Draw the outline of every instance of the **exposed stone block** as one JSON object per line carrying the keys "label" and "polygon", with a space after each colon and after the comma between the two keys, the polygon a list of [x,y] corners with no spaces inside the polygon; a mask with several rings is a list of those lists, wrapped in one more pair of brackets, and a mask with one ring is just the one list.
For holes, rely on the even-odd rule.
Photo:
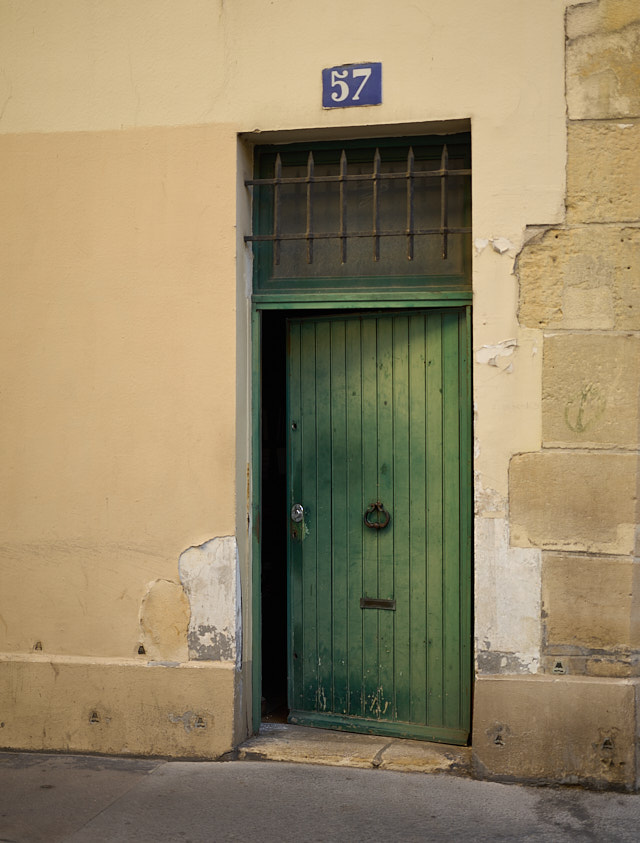
{"label": "exposed stone block", "polygon": [[590,676],[594,677],[623,678],[640,677],[640,655],[637,651],[609,650],[590,656],[568,654],[567,650],[575,650],[576,648],[565,645],[546,646],[548,652],[542,655],[540,660],[541,668],[540,673],[555,675]]}
{"label": "exposed stone block", "polygon": [[476,774],[494,778],[528,780],[543,783],[566,783],[633,789],[635,785],[635,699],[636,681],[580,677],[520,676],[516,677],[479,677],[475,686],[473,757]]}
{"label": "exposed stone block", "polygon": [[570,123],[568,129],[567,200],[567,222],[588,222],[635,221],[640,219],[640,180],[638,176],[638,162],[640,158],[640,120],[623,122],[602,122]]}
{"label": "exposed stone block", "polygon": [[632,334],[576,333],[563,333],[544,337],[542,419],[544,444],[569,447],[637,447],[640,433],[640,422],[638,400],[638,381],[640,370],[640,336]]}
{"label": "exposed stone block", "polygon": [[569,41],[566,54],[567,67],[566,76],[568,111],[571,119],[640,117],[640,9],[636,3],[635,20],[629,20],[620,28],[592,32]]}
{"label": "exposed stone block", "polygon": [[572,40],[597,33],[613,32],[618,31],[639,20],[640,14],[637,0],[574,0],[575,5],[569,6],[566,15],[566,34],[568,39]]}
{"label": "exposed stone block", "polygon": [[519,319],[522,325],[533,327],[604,330],[640,330],[640,227],[609,225],[595,225],[566,229],[551,229],[528,243],[519,255],[516,270],[520,283]]}
{"label": "exposed stone block", "polygon": [[546,652],[562,652],[589,656],[602,655],[601,651],[637,649],[640,645],[640,632],[636,618],[640,593],[638,589],[640,564],[627,559],[544,554],[542,584],[542,602],[545,632],[544,648]]}
{"label": "exposed stone block", "polygon": [[522,547],[535,546],[543,549],[630,555],[634,553],[640,509],[638,502],[640,482],[640,458],[637,454],[568,452],[548,451],[514,456],[510,465],[510,536],[512,545]]}

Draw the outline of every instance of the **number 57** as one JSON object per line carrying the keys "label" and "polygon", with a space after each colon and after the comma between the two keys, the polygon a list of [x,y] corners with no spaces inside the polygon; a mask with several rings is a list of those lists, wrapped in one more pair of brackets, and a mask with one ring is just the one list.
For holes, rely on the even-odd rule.
{"label": "number 57", "polygon": [[372,67],[362,67],[358,68],[341,70],[332,70],[331,75],[331,87],[339,89],[332,91],[331,96],[332,101],[337,103],[343,102],[350,96],[351,90],[346,80],[347,80],[351,74],[355,86],[358,80],[362,80],[357,87],[356,91],[351,96],[351,100],[355,102],[359,101],[364,87],[370,78],[372,73]]}

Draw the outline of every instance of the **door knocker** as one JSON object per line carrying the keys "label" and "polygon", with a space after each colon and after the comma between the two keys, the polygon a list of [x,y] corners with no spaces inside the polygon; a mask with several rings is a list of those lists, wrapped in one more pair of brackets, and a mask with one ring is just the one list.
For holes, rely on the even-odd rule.
{"label": "door knocker", "polygon": [[[367,527],[378,530],[386,527],[390,521],[390,515],[381,502],[377,501],[376,503],[370,505],[366,510],[364,514],[364,521]],[[375,520],[371,520],[370,516],[377,512],[378,514]]]}

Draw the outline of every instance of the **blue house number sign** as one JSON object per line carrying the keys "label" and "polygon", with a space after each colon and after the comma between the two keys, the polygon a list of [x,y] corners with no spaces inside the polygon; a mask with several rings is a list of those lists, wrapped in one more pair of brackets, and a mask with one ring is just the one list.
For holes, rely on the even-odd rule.
{"label": "blue house number sign", "polygon": [[382,63],[351,64],[323,69],[322,73],[323,91],[323,108],[340,108],[370,105],[377,105],[382,103]]}

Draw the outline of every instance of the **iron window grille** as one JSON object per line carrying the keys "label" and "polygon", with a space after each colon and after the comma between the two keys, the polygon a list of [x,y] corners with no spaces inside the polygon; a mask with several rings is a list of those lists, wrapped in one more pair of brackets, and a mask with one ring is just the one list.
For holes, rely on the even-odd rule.
{"label": "iron window grille", "polygon": [[[346,149],[341,149],[337,172],[317,175],[313,151],[308,152],[305,175],[293,176],[283,175],[283,162],[279,151],[275,157],[273,177],[257,177],[245,181],[246,187],[270,188],[272,192],[271,213],[271,230],[267,233],[258,233],[245,236],[245,242],[272,244],[272,259],[274,267],[280,265],[282,242],[306,240],[306,263],[314,264],[314,242],[321,240],[337,240],[340,244],[340,259],[343,266],[348,261],[348,240],[369,237],[372,241],[372,260],[380,261],[380,242],[383,237],[406,237],[406,259],[413,262],[415,251],[415,237],[439,237],[441,245],[440,255],[444,261],[449,257],[449,239],[451,234],[471,234],[470,225],[451,225],[449,219],[449,185],[451,180],[470,179],[471,171],[469,167],[450,167],[448,146],[443,142],[438,169],[417,169],[413,146],[409,146],[406,155],[406,168],[400,172],[382,172],[380,148],[375,148],[369,172],[348,173],[349,162]],[[387,228],[381,224],[381,185],[388,181],[405,182],[406,204],[406,224],[404,228]],[[370,229],[353,231],[348,228],[348,209],[347,186],[353,183],[367,183],[371,185],[372,217]],[[338,184],[338,197],[337,229],[332,231],[317,231],[314,226],[314,202],[316,185]],[[306,224],[304,232],[288,231],[282,223],[282,189],[290,185],[303,185],[306,195]],[[439,226],[416,227],[415,220],[416,195],[427,184],[439,181]]]}

